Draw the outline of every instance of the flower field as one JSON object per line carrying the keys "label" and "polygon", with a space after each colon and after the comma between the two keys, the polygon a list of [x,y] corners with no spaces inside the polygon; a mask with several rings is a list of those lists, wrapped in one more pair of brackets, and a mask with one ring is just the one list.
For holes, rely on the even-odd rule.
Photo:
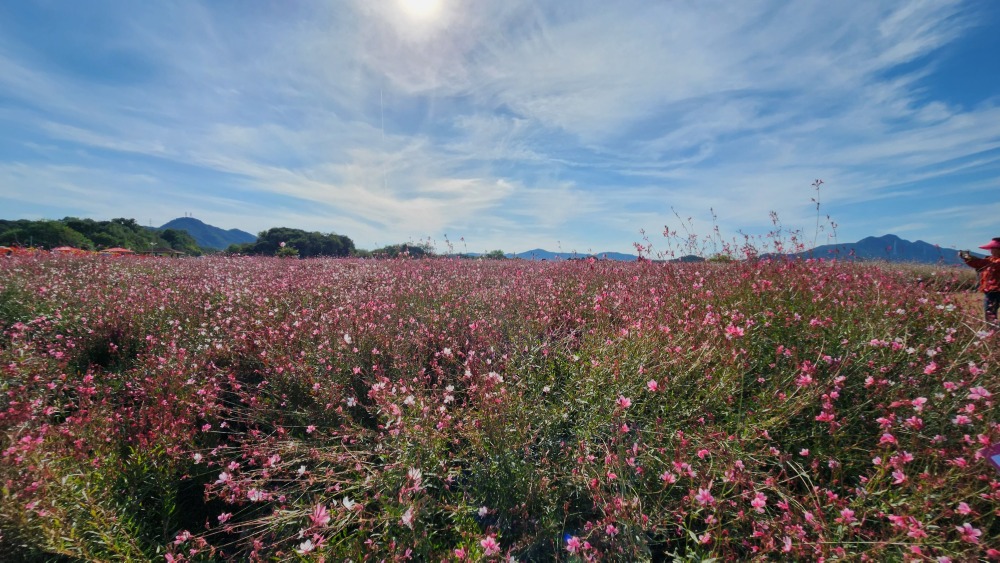
{"label": "flower field", "polygon": [[781,261],[679,264],[652,263],[228,258],[169,260],[15,255],[0,261],[0,559],[32,561],[429,560],[608,561],[787,560],[962,561],[1000,558],[1000,476],[984,457],[983,449],[999,441],[1000,339],[955,302],[944,271],[930,284],[889,268],[825,261]]}

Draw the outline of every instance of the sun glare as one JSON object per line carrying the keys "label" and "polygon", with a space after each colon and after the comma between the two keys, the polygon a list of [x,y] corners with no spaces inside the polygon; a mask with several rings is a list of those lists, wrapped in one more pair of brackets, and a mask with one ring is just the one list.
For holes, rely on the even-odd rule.
{"label": "sun glare", "polygon": [[434,18],[439,12],[441,8],[441,0],[398,0],[402,8],[409,16],[417,19],[428,20]]}

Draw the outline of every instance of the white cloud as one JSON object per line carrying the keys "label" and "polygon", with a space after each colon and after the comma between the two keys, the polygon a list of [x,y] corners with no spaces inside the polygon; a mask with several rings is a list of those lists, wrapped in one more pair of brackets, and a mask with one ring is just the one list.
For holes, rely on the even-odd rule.
{"label": "white cloud", "polygon": [[[995,99],[965,105],[935,98],[926,91],[937,70],[935,54],[978,24],[969,4],[957,1],[871,2],[851,6],[822,2],[582,2],[570,4],[522,0],[467,3],[443,0],[440,18],[414,21],[393,2],[241,7],[237,12],[216,4],[94,6],[114,30],[91,46],[96,53],[120,51],[144,62],[150,72],[138,79],[112,81],[34,63],[45,58],[0,29],[0,94],[17,102],[0,112],[0,122],[29,133],[16,141],[26,152],[0,159],[8,201],[28,200],[26,173],[56,208],[60,194],[97,190],[88,208],[101,214],[126,201],[140,218],[142,202],[165,212],[200,201],[233,224],[257,231],[279,220],[352,235],[361,245],[449,234],[468,237],[489,248],[550,240],[602,250],[628,249],[642,227],[656,233],[673,220],[672,207],[711,233],[710,208],[724,233],[767,228],[773,210],[789,225],[813,225],[809,184],[815,177],[825,178],[824,209],[855,210],[875,202],[897,208],[893,224],[929,239],[944,228],[921,218],[917,200],[929,198],[943,179],[968,175],[953,191],[989,198],[990,182],[974,176],[996,167],[1000,145],[1000,114]],[[863,214],[839,219],[848,233],[867,234],[873,219]],[[145,180],[160,191],[136,190]]]}

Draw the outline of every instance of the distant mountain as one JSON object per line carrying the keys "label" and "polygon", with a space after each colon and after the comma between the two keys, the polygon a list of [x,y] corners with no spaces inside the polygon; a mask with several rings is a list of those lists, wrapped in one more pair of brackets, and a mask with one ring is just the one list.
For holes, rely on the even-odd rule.
{"label": "distant mountain", "polygon": [[[956,249],[942,247],[922,241],[911,242],[891,234],[878,237],[868,237],[856,242],[831,245],[821,245],[811,250],[789,255],[793,257],[847,260],[879,260],[891,262],[905,262],[948,265],[963,265],[962,261],[958,258]],[[538,248],[529,251],[513,254],[507,254],[507,258],[518,258],[528,260],[552,260],[594,257],[604,259],[623,261],[634,261],[638,259],[635,255],[613,252],[604,252],[593,254],[586,254],[566,252],[553,252]],[[683,262],[704,261],[701,257],[690,255],[670,260],[672,262]],[[983,255],[972,253],[977,256]]]}
{"label": "distant mountain", "polygon": [[635,261],[639,258],[635,255],[616,252],[599,252],[594,254],[595,258],[619,261]]}
{"label": "distant mountain", "polygon": [[[517,258],[527,260],[554,260],[585,259],[591,257],[598,259],[616,261],[633,262],[638,260],[638,256],[624,253],[607,251],[590,254],[567,252],[552,252],[539,248],[515,254],[511,253],[506,254],[507,258]],[[692,255],[688,255],[678,258],[667,260],[669,262],[697,262],[704,261],[704,258]],[[653,261],[659,261],[660,259],[654,257]]]}
{"label": "distant mountain", "polygon": [[552,252],[539,248],[515,254],[506,254],[510,258],[518,258],[528,260],[535,260],[580,259],[587,258],[592,256],[596,258],[623,261],[634,261],[638,258],[634,255],[615,252],[602,252],[593,254],[569,252]]}
{"label": "distant mountain", "polygon": [[820,258],[835,258],[839,260],[882,260],[890,262],[908,262],[929,264],[960,265],[964,263],[957,257],[957,250],[938,246],[922,241],[910,242],[890,233],[879,237],[868,237],[854,243],[827,245],[821,245],[811,250],[796,254],[793,256]]}
{"label": "distant mountain", "polygon": [[172,220],[161,226],[158,230],[173,229],[187,231],[201,247],[223,250],[232,244],[252,243],[257,240],[257,236],[238,229],[225,230],[205,223],[197,219],[189,217],[185,217]]}
{"label": "distant mountain", "polygon": [[599,259],[619,261],[635,261],[639,258],[635,255],[617,252],[606,251],[591,254],[589,253],[567,252],[553,252],[538,248],[531,250],[514,254],[510,253],[505,254],[509,258],[516,258],[528,260],[554,260],[585,259],[591,257]]}

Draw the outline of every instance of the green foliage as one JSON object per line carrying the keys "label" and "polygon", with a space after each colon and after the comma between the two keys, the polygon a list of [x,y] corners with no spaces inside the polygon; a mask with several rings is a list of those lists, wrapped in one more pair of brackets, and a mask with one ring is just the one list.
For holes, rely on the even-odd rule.
{"label": "green foliage", "polygon": [[[163,556],[164,548],[171,540],[183,515],[178,513],[177,494],[182,477],[160,447],[145,451],[129,446],[119,454],[109,450],[102,453],[100,463],[92,463],[71,458],[38,460],[52,478],[49,500],[44,510],[20,514],[0,513],[0,519],[16,536],[5,540],[28,544],[29,549],[0,545],[0,557],[7,548],[20,560],[54,561],[53,555],[71,560],[92,561],[149,561]],[[0,493],[0,501],[11,503],[13,491],[4,488]]]}
{"label": "green foliage", "polygon": [[295,248],[291,246],[283,246],[278,249],[276,256],[283,258],[299,258],[299,251]]}
{"label": "green foliage", "polygon": [[21,220],[17,221],[0,221],[0,244],[5,245],[33,246],[51,249],[60,246],[72,246],[77,248],[92,249],[94,244],[85,236],[59,221],[38,221]]}
{"label": "green foliage", "polygon": [[0,245],[32,246],[50,250],[64,245],[84,250],[97,250],[114,247],[123,247],[138,252],[167,247],[193,255],[203,254],[196,242],[186,231],[171,229],[160,231],[144,228],[133,219],[117,218],[110,221],[97,221],[86,218],[67,217],[59,221],[47,220],[34,221],[28,220],[6,221],[0,219]]}
{"label": "green foliage", "polygon": [[276,256],[282,248],[281,243],[285,243],[286,247],[293,247],[298,251],[298,255],[303,258],[320,256],[339,257],[350,256],[354,250],[354,242],[348,237],[332,233],[326,234],[283,227],[277,227],[259,233],[257,242],[238,245],[231,245],[225,252],[233,254]]}
{"label": "green foliage", "polygon": [[[9,327],[18,322],[25,322],[31,319],[35,311],[34,302],[28,291],[12,285],[3,288],[0,292],[0,334]],[[0,336],[0,341],[4,340],[1,334]]]}
{"label": "green foliage", "polygon": [[193,237],[184,230],[170,229],[166,229],[159,232],[160,238],[169,243],[171,249],[182,251],[190,255],[197,256],[201,255],[202,251]]}
{"label": "green foliage", "polygon": [[482,257],[486,259],[490,259],[501,260],[506,259],[506,256],[503,250],[498,249],[485,253]]}
{"label": "green foliage", "polygon": [[375,257],[388,258],[394,258],[402,256],[417,258],[429,257],[434,255],[432,247],[426,243],[415,244],[411,243],[402,243],[387,246],[371,251],[371,255]]}

